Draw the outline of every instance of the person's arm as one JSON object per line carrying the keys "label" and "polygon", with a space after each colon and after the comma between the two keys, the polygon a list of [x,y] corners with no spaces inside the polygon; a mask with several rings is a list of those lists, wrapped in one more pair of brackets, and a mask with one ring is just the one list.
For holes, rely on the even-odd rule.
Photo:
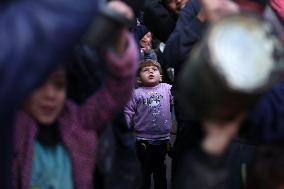
{"label": "person's arm", "polygon": [[144,59],[148,59],[157,60],[157,56],[154,50],[150,47],[150,49],[146,49],[146,50],[143,48],[141,48],[144,54]]}
{"label": "person's arm", "polygon": [[79,1],[71,0],[61,0],[57,1],[51,0],[32,0],[28,1],[18,1],[0,5],[1,12],[0,19],[0,45],[1,49],[0,56],[0,86],[1,90],[0,97],[0,107],[13,107],[19,104],[28,94],[32,89],[40,84],[58,63],[60,56],[63,56],[78,40],[96,14],[97,6],[96,0],[83,0]]}
{"label": "person's arm", "polygon": [[109,49],[106,56],[107,67],[108,73],[104,83],[103,84],[101,89],[96,92],[94,96],[90,97],[80,109],[79,114],[83,127],[98,129],[110,122],[118,112],[123,110],[123,108],[126,104],[131,96],[134,85],[136,73],[137,61],[138,56],[136,44],[132,35],[128,34],[128,47],[123,53],[119,55]]}
{"label": "person's arm", "polygon": [[171,67],[175,68],[175,72],[178,72],[182,63],[185,61],[188,55],[193,47],[201,38],[205,27],[205,23],[200,20],[197,16],[197,11],[199,11],[200,6],[192,3],[188,3],[185,8],[183,8],[181,12],[175,29],[170,36],[166,44],[163,54],[163,58],[164,66]]}
{"label": "person's arm", "polygon": [[135,98],[135,91],[133,95],[133,96],[129,102],[127,104],[124,109],[124,114],[128,129],[129,127],[130,129],[133,123],[134,116],[136,112],[137,109],[136,104],[137,106]]}

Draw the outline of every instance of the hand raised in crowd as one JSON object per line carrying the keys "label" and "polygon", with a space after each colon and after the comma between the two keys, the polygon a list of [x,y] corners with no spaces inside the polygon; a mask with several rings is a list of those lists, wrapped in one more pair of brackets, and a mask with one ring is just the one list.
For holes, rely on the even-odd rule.
{"label": "hand raised in crowd", "polygon": [[[230,0],[201,0],[202,5],[204,10],[201,9],[201,13],[203,13],[202,10],[206,15],[207,17],[210,22],[214,22],[221,18],[223,16],[230,14],[239,12],[239,8],[237,4]],[[202,18],[205,16],[203,15],[201,16],[203,16]]]}
{"label": "hand raised in crowd", "polygon": [[143,52],[148,53],[152,48],[152,35],[149,31],[148,33],[144,35],[144,36],[140,41],[141,50],[143,50]]}
{"label": "hand raised in crowd", "polygon": [[245,113],[242,113],[232,120],[231,121],[205,120],[203,123],[203,128],[205,132],[205,136],[201,144],[204,151],[212,155],[222,155],[225,151],[230,143],[236,136],[238,133],[240,125],[244,118]]}

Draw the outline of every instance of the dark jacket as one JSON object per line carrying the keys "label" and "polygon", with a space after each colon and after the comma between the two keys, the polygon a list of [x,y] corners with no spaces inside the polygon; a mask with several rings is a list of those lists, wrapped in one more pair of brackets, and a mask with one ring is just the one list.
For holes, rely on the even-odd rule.
{"label": "dark jacket", "polygon": [[[192,49],[195,44],[199,42],[202,37],[204,31],[207,23],[201,23],[197,17],[196,17],[200,9],[200,5],[197,0],[193,0],[184,7],[181,12],[174,31],[173,32],[167,42],[163,53],[163,57],[162,66],[166,69],[170,67],[174,68],[175,76],[178,76],[181,68]],[[179,103],[177,98],[175,103],[177,116],[178,121],[183,120],[187,120],[192,117],[189,113],[184,111],[183,104],[179,104]],[[175,93],[176,86],[175,84],[173,88]]]}
{"label": "dark jacket", "polygon": [[248,128],[247,134],[249,138],[255,142],[276,142],[284,140],[284,85],[284,81],[280,82],[273,87],[271,91],[262,96],[258,102],[254,107],[249,113],[246,119],[243,124],[243,128],[244,127]]}
{"label": "dark jacket", "polygon": [[177,21],[178,15],[177,15],[166,8],[164,4],[163,4],[158,0],[147,0],[145,1],[144,14],[144,20],[145,24],[150,31],[161,41],[165,43],[174,29]]}
{"label": "dark jacket", "polygon": [[38,0],[25,1],[7,2],[1,6],[0,25],[0,44],[1,48],[0,57],[0,86],[1,90],[0,97],[0,120],[1,124],[0,129],[0,149],[1,153],[0,160],[0,189],[10,188],[10,167],[12,148],[12,122],[16,108],[20,105],[21,101],[30,93],[32,89],[39,85],[49,73],[58,63],[59,56],[63,55],[79,38],[83,33],[95,15],[97,8],[96,0],[62,0],[58,1],[46,0],[37,1]]}

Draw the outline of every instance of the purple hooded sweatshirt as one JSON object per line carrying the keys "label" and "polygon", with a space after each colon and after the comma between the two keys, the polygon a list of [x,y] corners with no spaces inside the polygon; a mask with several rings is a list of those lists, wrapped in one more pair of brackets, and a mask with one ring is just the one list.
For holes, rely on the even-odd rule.
{"label": "purple hooded sweatshirt", "polygon": [[150,140],[158,140],[169,139],[171,127],[172,127],[171,111],[171,106],[173,99],[171,93],[171,85],[165,83],[161,83],[156,86],[152,87],[141,87],[135,90],[132,98],[129,102],[125,108],[124,113],[126,118],[127,124],[131,127],[133,126],[137,139]]}

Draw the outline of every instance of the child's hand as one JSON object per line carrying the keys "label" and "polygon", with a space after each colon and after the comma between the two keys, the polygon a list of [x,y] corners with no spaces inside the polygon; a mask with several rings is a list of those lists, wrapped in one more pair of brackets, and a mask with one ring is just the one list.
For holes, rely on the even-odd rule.
{"label": "child's hand", "polygon": [[142,47],[141,50],[146,54],[148,54],[151,50],[152,49],[151,46],[144,46],[146,47]]}
{"label": "child's hand", "polygon": [[226,149],[232,140],[234,138],[235,138],[239,130],[240,125],[243,120],[244,116],[244,114],[240,114],[233,120],[228,122],[216,121],[206,120],[204,121],[203,126],[205,133],[205,137],[202,142],[202,147],[204,151],[210,154],[215,155],[220,155],[225,152]]}

